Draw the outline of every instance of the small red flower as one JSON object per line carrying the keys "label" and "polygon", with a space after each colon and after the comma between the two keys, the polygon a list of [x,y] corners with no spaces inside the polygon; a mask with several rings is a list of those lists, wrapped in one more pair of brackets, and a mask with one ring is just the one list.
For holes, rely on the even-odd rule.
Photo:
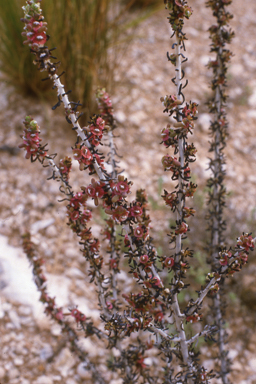
{"label": "small red flower", "polygon": [[162,196],[164,200],[166,205],[171,206],[169,207],[174,208],[176,206],[177,202],[177,197],[175,193],[169,193],[166,191],[164,191],[165,195]]}
{"label": "small red flower", "polygon": [[86,316],[83,313],[76,309],[73,309],[70,314],[73,318],[74,317],[77,323],[80,322],[84,322],[86,320]]}
{"label": "small red flower", "polygon": [[54,316],[57,320],[62,321],[64,318],[63,312],[61,308],[58,308],[57,311]]}
{"label": "small red flower", "polygon": [[71,221],[75,221],[79,219],[80,213],[78,209],[75,209],[71,207],[67,207],[67,215]]}
{"label": "small red flower", "polygon": [[198,315],[197,313],[193,313],[195,314],[186,317],[186,321],[191,323],[195,323],[199,321],[200,319],[201,321],[202,315]]}
{"label": "small red flower", "polygon": [[162,288],[163,286],[162,282],[161,281],[158,277],[150,277],[149,279],[144,281],[145,286],[148,288]]}
{"label": "small red flower", "polygon": [[184,214],[184,218],[187,218],[194,215],[196,211],[194,210],[196,209],[184,207],[183,210]]}
{"label": "small red flower", "polygon": [[161,97],[160,100],[165,108],[168,109],[172,109],[182,104],[182,101],[178,99],[176,95],[169,95],[171,96],[166,95],[165,97]]}
{"label": "small red flower", "polygon": [[148,255],[143,255],[141,256],[140,257],[140,263],[145,264],[147,263],[149,259]]}
{"label": "small red flower", "polygon": [[98,199],[103,197],[105,193],[104,186],[105,188],[105,184],[103,182],[99,181],[95,182],[97,181],[93,178],[91,179],[91,183],[85,190],[88,196],[92,197],[94,200],[96,207],[98,204]]}
{"label": "small red flower", "polygon": [[109,310],[113,309],[113,305],[110,301],[106,301],[106,305]]}
{"label": "small red flower", "polygon": [[244,251],[247,251],[254,248],[254,239],[247,233],[245,233],[237,239],[237,245],[246,250]]}
{"label": "small red flower", "polygon": [[91,239],[92,235],[90,229],[84,228],[86,229],[82,229],[84,230],[80,232],[79,235],[83,241],[84,240],[87,241]]}
{"label": "small red flower", "polygon": [[241,262],[241,264],[245,264],[247,262],[248,258],[248,254],[245,252],[240,252],[239,255],[239,259]]}
{"label": "small red flower", "polygon": [[79,192],[70,199],[70,206],[75,209],[79,209],[78,208],[85,205],[87,198],[87,196],[83,193]]}
{"label": "small red flower", "polygon": [[173,257],[167,257],[164,262],[164,266],[168,268],[172,268],[174,266],[175,262]]}
{"label": "small red flower", "polygon": [[178,170],[176,169],[180,169],[181,165],[177,158],[169,155],[165,155],[162,159],[162,163],[165,171],[170,171],[174,172]]}
{"label": "small red flower", "polygon": [[89,247],[91,252],[93,253],[97,253],[99,250],[100,244],[98,239],[94,239],[94,240],[90,245]]}
{"label": "small red flower", "polygon": [[76,146],[77,147],[73,148],[73,155],[75,159],[79,162],[80,166],[80,170],[86,169],[85,168],[85,167],[91,164],[93,160],[93,157],[90,151],[87,147],[83,146],[79,145],[81,144],[76,144]]}
{"label": "small red flower", "polygon": [[119,206],[114,209],[113,210],[109,208],[105,209],[105,212],[110,215],[112,216],[113,220],[114,220],[119,223],[125,221],[127,218],[129,213],[128,210],[121,206]]}
{"label": "small red flower", "polygon": [[163,320],[164,316],[162,312],[161,311],[157,311],[159,312],[156,312],[154,316],[154,320],[157,322],[161,322]]}
{"label": "small red flower", "polygon": [[196,185],[191,182],[190,183],[186,188],[185,195],[187,197],[193,197],[194,194],[196,190],[197,186],[198,185]]}
{"label": "small red flower", "polygon": [[109,268],[115,270],[119,269],[118,268],[118,260],[113,258],[112,257],[109,261]]}
{"label": "small red flower", "polygon": [[143,227],[142,226],[138,226],[134,229],[133,233],[136,238],[143,238],[145,236],[145,232]]}
{"label": "small red flower", "polygon": [[61,173],[65,180],[67,180],[69,178],[69,174],[71,170],[72,164],[72,159],[69,157],[65,157],[65,158],[60,160],[59,167],[59,169]]}
{"label": "small red flower", "polygon": [[134,217],[138,217],[142,215],[143,211],[142,207],[136,204],[136,203],[130,208],[129,209],[129,216]]}
{"label": "small red flower", "polygon": [[177,235],[186,233],[188,229],[188,225],[184,222],[183,221],[180,225],[179,224],[175,230],[175,234]]}
{"label": "small red flower", "polygon": [[220,252],[219,254],[220,258],[219,261],[222,266],[227,265],[228,263],[229,258],[233,257],[232,256],[232,252],[228,251],[229,252]]}
{"label": "small red flower", "polygon": [[92,216],[92,215],[91,211],[87,209],[88,210],[84,210],[80,217],[81,224],[85,224],[89,221],[91,220]]}

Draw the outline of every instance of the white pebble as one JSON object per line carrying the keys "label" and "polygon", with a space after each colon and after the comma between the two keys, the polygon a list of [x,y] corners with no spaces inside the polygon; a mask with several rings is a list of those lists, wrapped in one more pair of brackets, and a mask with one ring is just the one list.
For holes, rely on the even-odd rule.
{"label": "white pebble", "polygon": [[5,375],[5,369],[2,367],[0,367],[0,379],[2,379]]}
{"label": "white pebble", "polygon": [[20,324],[20,320],[18,315],[17,315],[16,311],[13,310],[9,310],[8,314],[10,319],[12,323],[15,327],[16,329],[20,329],[21,328]]}
{"label": "white pebble", "polygon": [[14,361],[13,359],[14,365],[19,366],[23,365],[24,363],[23,359],[21,358],[17,358],[19,357],[15,358]]}
{"label": "white pebble", "polygon": [[28,306],[21,305],[20,307],[19,305],[18,311],[20,315],[27,316],[31,314],[31,308]]}
{"label": "white pebble", "polygon": [[20,375],[18,369],[14,368],[13,368],[11,369],[10,369],[8,373],[9,377],[9,379],[14,379]]}
{"label": "white pebble", "polygon": [[36,384],[53,384],[53,382],[52,378],[48,377],[43,375],[44,376],[41,376],[37,379]]}
{"label": "white pebble", "polygon": [[91,378],[91,374],[90,373],[85,367],[85,363],[80,363],[77,368],[77,372],[80,377],[85,379],[89,379]]}

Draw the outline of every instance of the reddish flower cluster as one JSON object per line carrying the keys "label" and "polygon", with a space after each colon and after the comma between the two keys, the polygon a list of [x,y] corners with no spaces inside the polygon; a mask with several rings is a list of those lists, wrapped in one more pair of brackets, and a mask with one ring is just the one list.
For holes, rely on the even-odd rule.
{"label": "reddish flower cluster", "polygon": [[110,214],[112,218],[115,222],[120,223],[126,221],[126,220],[128,217],[129,213],[127,209],[122,206],[117,206],[117,207],[112,209],[110,208],[105,209],[105,211],[109,216]]}
{"label": "reddish flower cluster", "polygon": [[74,149],[73,147],[73,155],[75,159],[79,162],[80,166],[79,168],[81,171],[85,169],[90,165],[91,165],[93,160],[93,156],[89,149],[84,145],[78,144],[77,143]]}
{"label": "reddish flower cluster", "polygon": [[174,31],[181,30],[182,28],[183,23],[183,19],[185,18],[189,19],[192,13],[192,8],[188,6],[186,1],[182,0],[164,0],[165,5],[166,3],[166,8],[170,11],[169,16],[170,24],[171,24]]}
{"label": "reddish flower cluster", "polygon": [[86,133],[88,136],[88,140],[92,146],[98,146],[101,142],[101,140],[103,136],[103,131],[105,128],[105,122],[102,118],[95,115],[94,115],[88,127],[83,128],[83,129]]}
{"label": "reddish flower cluster", "polygon": [[237,239],[237,245],[241,248],[245,249],[245,251],[253,250],[254,248],[254,241],[252,237],[252,236],[247,233],[246,233]]}
{"label": "reddish flower cluster", "polygon": [[[186,104],[184,108],[179,112],[182,117],[181,121],[172,124],[173,128],[168,123],[167,127],[162,130],[161,135],[163,144],[167,147],[174,146],[177,142],[178,138],[181,136],[187,135],[188,133],[192,133],[194,126],[194,120],[196,119],[197,109],[197,103],[189,103],[191,104]],[[193,145],[187,145],[185,151],[186,157],[191,156],[195,156],[196,149]],[[165,111],[172,110],[175,108],[175,103],[170,104],[166,103],[166,107]]]}
{"label": "reddish flower cluster", "polygon": [[166,112],[167,111],[170,109],[176,108],[177,106],[182,104],[182,101],[178,99],[176,95],[166,95],[165,97],[161,97],[160,100],[165,108],[166,108]]}
{"label": "reddish flower cluster", "polygon": [[70,172],[71,170],[72,165],[72,161],[71,157],[66,156],[65,158],[60,160],[59,167],[60,172],[62,176],[65,181],[68,181]]}
{"label": "reddish flower cluster", "polygon": [[178,235],[178,234],[182,234],[186,233],[188,229],[188,225],[184,222],[180,222],[182,223],[178,224],[175,230],[175,234]]}
{"label": "reddish flower cluster", "polygon": [[96,96],[98,105],[100,112],[104,118],[109,116],[113,114],[113,109],[112,102],[109,95],[104,88],[102,89],[98,89],[96,93]]}
{"label": "reddish flower cluster", "polygon": [[175,173],[176,172],[180,170],[181,165],[179,161],[178,161],[176,157],[168,155],[165,155],[162,159],[162,163],[165,171],[171,171]]}
{"label": "reddish flower cluster", "polygon": [[186,321],[191,323],[195,323],[201,320],[202,319],[202,315],[199,315],[199,314],[195,312],[196,313],[192,313],[194,314],[186,317]]}
{"label": "reddish flower cluster", "polygon": [[110,181],[110,183],[109,183],[111,188],[112,202],[115,203],[122,200],[124,198],[130,193],[130,187],[132,184],[132,182],[128,182],[126,178],[124,176],[120,175],[118,177],[118,181],[116,182]]}
{"label": "reddish flower cluster", "polygon": [[96,207],[99,203],[98,199],[103,197],[105,193],[105,183],[100,181],[96,181],[93,177],[91,180],[91,184],[86,188],[85,189],[86,194],[93,199]]}
{"label": "reddish flower cluster", "polygon": [[88,210],[84,210],[82,214],[81,215],[80,209],[85,207],[88,196],[83,192],[84,193],[80,192],[70,198],[70,201],[67,207],[67,215],[69,218],[71,222],[76,222],[74,221],[80,220],[80,223],[85,223],[90,220],[91,216],[91,212]]}
{"label": "reddish flower cluster", "polygon": [[223,251],[225,252],[221,252],[219,253],[220,259],[220,261],[219,259],[221,265],[228,265],[228,261],[230,257],[231,259],[232,255],[233,257],[232,252],[228,251]]}
{"label": "reddish flower cluster", "polygon": [[35,48],[43,47],[45,44],[47,40],[47,33],[46,35],[47,27],[47,23],[43,22],[43,18],[42,16],[35,13],[34,17],[30,17],[22,19],[25,23],[24,30],[22,33],[23,36],[26,36],[27,40],[24,41],[24,44],[28,44],[32,49]]}
{"label": "reddish flower cluster", "polygon": [[24,148],[26,152],[25,158],[27,159],[31,158],[33,161],[37,159],[38,159],[42,162],[46,155],[47,155],[47,151],[44,146],[43,148],[40,143],[41,139],[39,136],[40,130],[38,125],[36,121],[29,116],[27,116],[23,122],[23,123],[25,127],[23,132],[23,136],[21,136],[23,140],[23,143],[19,145],[19,148]]}
{"label": "reddish flower cluster", "polygon": [[86,320],[86,316],[81,312],[78,309],[74,308],[76,309],[72,309],[70,313],[71,316],[74,317],[74,318],[77,323],[84,322]]}

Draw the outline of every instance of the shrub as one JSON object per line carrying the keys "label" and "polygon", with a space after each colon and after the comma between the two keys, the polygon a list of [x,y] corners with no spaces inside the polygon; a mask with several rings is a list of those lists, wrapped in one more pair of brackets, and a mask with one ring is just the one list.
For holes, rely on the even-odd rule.
{"label": "shrub", "polygon": [[[94,383],[105,383],[110,381],[112,371],[117,372],[124,383],[209,383],[214,376],[214,371],[208,371],[198,359],[195,344],[201,336],[210,341],[217,335],[221,358],[226,357],[221,339],[222,321],[216,315],[215,324],[199,325],[205,316],[204,299],[208,296],[213,297],[216,312],[221,309],[218,297],[219,288],[225,278],[238,272],[247,262],[249,251],[254,249],[254,238],[248,233],[241,234],[234,248],[225,248],[220,237],[217,241],[211,239],[212,270],[206,277],[206,282],[197,293],[197,298],[192,298],[181,307],[181,297],[189,286],[186,280],[186,272],[189,268],[194,252],[183,245],[189,231],[189,218],[196,213],[190,202],[198,186],[191,181],[191,165],[196,159],[196,147],[187,140],[193,132],[197,116],[197,105],[194,101],[186,102],[184,91],[186,84],[182,64],[186,61],[185,48],[187,36],[183,30],[185,20],[190,18],[192,10],[185,0],[165,0],[166,7],[169,11],[168,19],[173,31],[173,52],[166,55],[175,68],[173,80],[176,92],[161,98],[165,113],[171,118],[161,132],[162,145],[174,151],[162,157],[163,168],[177,184],[174,191],[163,190],[162,197],[166,205],[176,216],[175,224],[171,226],[169,235],[170,249],[167,255],[158,256],[149,233],[150,220],[146,194],[142,189],[137,191],[135,200],[129,202],[128,197],[133,183],[118,172],[113,133],[116,127],[111,99],[105,89],[98,89],[96,96],[101,115],[93,115],[87,127],[81,127],[79,123],[78,103],[70,102],[58,72],[58,67],[47,45],[47,25],[44,21],[39,2],[28,0],[24,9],[24,35],[39,68],[47,73],[57,91],[58,101],[55,107],[64,105],[66,119],[77,133],[77,140],[72,149],[73,159],[79,163],[80,171],[87,171],[93,176],[89,185],[81,187],[79,193],[73,190],[69,177],[72,170],[72,158],[67,156],[55,164],[55,155],[48,154],[47,146],[41,144],[39,124],[29,115],[24,119],[23,147],[26,152],[25,158],[40,162],[51,169],[51,178],[60,183],[60,192],[64,194],[67,202],[67,214],[69,227],[78,236],[82,254],[88,262],[90,282],[96,284],[103,327],[98,327],[77,308],[64,309],[58,307],[48,292],[41,260],[28,232],[23,237],[24,249],[33,267],[34,277],[47,313],[59,324],[67,335],[71,346],[90,372]],[[218,27],[211,27],[213,42],[212,46],[218,57],[217,63],[210,66],[219,68],[224,53],[223,44],[229,41],[227,31],[228,14],[224,8],[231,0],[207,1],[218,21]],[[223,133],[220,117],[225,118],[223,108],[226,67],[221,65],[221,73],[214,69],[213,89],[217,95],[210,105],[217,119],[212,128],[214,150],[221,143],[217,136]],[[90,357],[80,348],[75,323],[87,338],[96,335],[102,348],[107,347],[113,351],[113,358],[103,362],[106,366],[103,372],[91,362]],[[219,202],[223,207],[222,188],[223,176],[222,157],[212,160],[214,175],[209,181],[210,193],[209,204]],[[102,207],[107,217],[102,241],[94,237],[88,224],[93,216],[86,203],[90,200]],[[209,225],[213,233],[223,234],[222,210],[213,209],[210,213]],[[123,293],[123,286],[118,283],[118,272],[126,270],[137,282],[129,293]],[[104,135],[108,140],[109,151],[106,159],[99,149]],[[220,373],[223,383],[228,383],[228,366],[223,364]],[[191,337],[193,329],[189,325],[195,323],[201,328]],[[145,360],[149,355],[154,363],[147,367]],[[166,283],[165,278],[169,273],[171,284]],[[214,221],[219,225],[217,232]],[[220,149],[217,155],[222,156]],[[214,195],[214,187],[218,193]]]}

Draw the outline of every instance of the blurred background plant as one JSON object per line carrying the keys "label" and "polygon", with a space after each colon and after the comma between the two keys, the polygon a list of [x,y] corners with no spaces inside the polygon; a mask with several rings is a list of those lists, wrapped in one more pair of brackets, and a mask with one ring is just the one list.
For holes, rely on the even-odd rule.
{"label": "blurred background plant", "polygon": [[[112,94],[114,85],[114,72],[128,44],[135,36],[135,29],[138,24],[156,10],[161,0],[43,0],[42,5],[45,15],[45,19],[50,27],[48,31],[50,36],[49,47],[57,47],[56,56],[61,62],[62,69],[66,71],[65,82],[66,89],[72,89],[71,100],[82,102],[86,120],[95,110],[94,99],[94,93],[97,87],[106,87]],[[41,81],[43,75],[36,70],[32,62],[29,50],[23,49],[23,39],[21,35],[22,27],[20,20],[22,13],[21,7],[24,0],[9,0],[0,2],[0,62],[1,80],[7,82],[20,92],[46,99],[51,98],[51,82]]]}

